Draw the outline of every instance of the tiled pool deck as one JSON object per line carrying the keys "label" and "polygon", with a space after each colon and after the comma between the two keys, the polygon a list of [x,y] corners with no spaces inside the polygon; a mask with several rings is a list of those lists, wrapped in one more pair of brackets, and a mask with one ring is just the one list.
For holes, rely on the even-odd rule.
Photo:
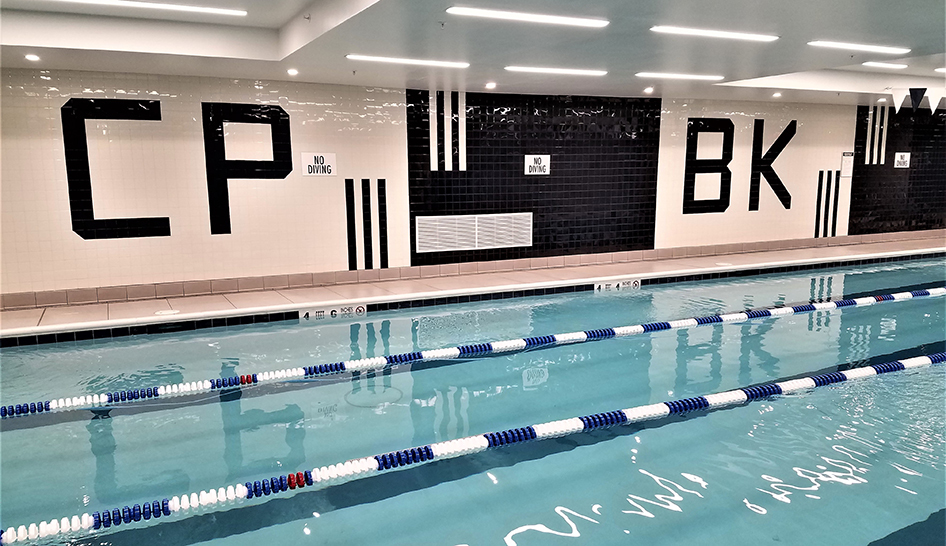
{"label": "tiled pool deck", "polygon": [[311,312],[314,319],[317,312],[361,315],[375,310],[569,291],[624,281],[642,281],[642,285],[712,276],[743,276],[762,272],[822,267],[941,254],[946,250],[946,242],[942,238],[922,239],[706,256],[697,256],[617,263],[390,280],[313,287],[291,288],[77,305],[65,305],[0,311],[0,336],[5,346],[64,341],[289,319]]}

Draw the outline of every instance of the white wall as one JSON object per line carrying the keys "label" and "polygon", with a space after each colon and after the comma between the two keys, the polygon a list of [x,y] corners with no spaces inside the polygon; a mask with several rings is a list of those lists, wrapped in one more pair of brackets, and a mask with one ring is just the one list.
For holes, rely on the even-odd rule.
{"label": "white wall", "polygon": [[[32,70],[3,70],[0,194],[0,287],[3,293],[341,270],[348,269],[344,178],[356,179],[358,248],[362,256],[360,179],[387,179],[390,267],[409,265],[407,166],[404,91],[282,82]],[[293,170],[284,180],[231,180],[229,184],[232,233],[211,236],[200,102],[277,104],[290,114]],[[60,109],[72,97],[161,100],[162,121],[86,120],[95,213],[96,218],[169,216],[172,236],[125,239],[84,240],[72,231]],[[272,157],[269,126],[241,124],[227,127],[227,159],[266,159]],[[337,153],[337,177],[302,177],[301,152]]]}
{"label": "white wall", "polygon": [[[842,152],[853,151],[856,111],[855,106],[812,105],[667,99],[662,105],[658,170],[657,218],[655,232],[655,248],[665,248],[807,238],[813,237],[819,170],[840,170]],[[729,167],[732,172],[731,202],[728,210],[720,213],[682,214],[687,128],[689,118],[726,118],[732,120],[734,127],[733,157]],[[761,181],[759,211],[749,211],[750,172],[754,119],[764,119],[763,154],[792,120],[798,121],[796,134],[772,166],[792,196],[791,209],[785,210],[763,177]],[[838,215],[837,235],[847,235],[850,198],[850,178],[842,178]],[[711,199],[719,196],[719,174],[699,174],[696,180],[695,199]],[[703,133],[700,138],[698,158],[720,158],[722,140],[718,134]]]}

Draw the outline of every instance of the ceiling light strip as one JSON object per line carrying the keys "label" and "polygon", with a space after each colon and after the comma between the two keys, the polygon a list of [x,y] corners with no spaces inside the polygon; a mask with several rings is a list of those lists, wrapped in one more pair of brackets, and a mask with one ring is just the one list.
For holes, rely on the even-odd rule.
{"label": "ceiling light strip", "polygon": [[776,41],[779,37],[774,35],[769,35],[749,33],[727,31],[669,26],[658,25],[649,29],[654,32],[672,34],[704,37],[739,40],[765,42]]}
{"label": "ceiling light strip", "polygon": [[53,0],[58,2],[105,6],[149,9],[211,14],[217,15],[238,16],[242,17],[247,15],[247,11],[242,10],[175,4],[147,2],[128,0]]}
{"label": "ceiling light strip", "polygon": [[665,79],[697,80],[710,81],[716,81],[724,79],[724,76],[716,75],[703,75],[691,74],[669,73],[645,72],[640,72],[634,75],[638,77],[646,78]]}
{"label": "ceiling light strip", "polygon": [[904,69],[909,66],[905,64],[894,63],[874,62],[863,62],[862,65],[864,66],[877,68],[894,69]]}
{"label": "ceiling light strip", "polygon": [[819,41],[808,42],[808,45],[819,47],[856,51],[860,51],[887,54],[904,54],[908,53],[912,50],[908,48],[875,45],[838,42],[830,41]]}
{"label": "ceiling light strip", "polygon": [[345,57],[350,60],[389,63],[392,64],[399,64],[440,67],[445,68],[465,68],[469,67],[469,63],[465,62],[459,62],[419,59],[400,58],[350,54]]}
{"label": "ceiling light strip", "polygon": [[594,76],[605,76],[608,72],[604,70],[573,69],[565,68],[537,67],[517,66],[506,66],[505,70],[513,72],[538,73],[544,74],[567,75]]}
{"label": "ceiling light strip", "polygon": [[534,23],[562,25],[595,28],[602,28],[609,24],[608,20],[589,18],[559,16],[485,9],[461,7],[454,6],[447,9],[447,13],[453,15],[468,16]]}

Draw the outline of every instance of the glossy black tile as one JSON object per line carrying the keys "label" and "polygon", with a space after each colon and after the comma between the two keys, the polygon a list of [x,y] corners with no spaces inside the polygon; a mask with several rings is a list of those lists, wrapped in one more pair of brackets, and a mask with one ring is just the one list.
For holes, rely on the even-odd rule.
{"label": "glossy black tile", "polygon": [[[598,97],[545,96],[466,93],[464,112],[454,112],[450,140],[446,147],[442,111],[437,112],[437,134],[430,135],[429,91],[407,91],[409,185],[412,255],[412,265],[419,265],[524,258],[653,248],[656,201],[656,176],[659,140],[660,100]],[[416,253],[415,217],[424,216],[507,213],[533,212],[533,246],[424,253]],[[551,175],[534,176],[524,175],[525,155],[551,155]],[[466,170],[461,170],[457,118],[461,115],[465,116],[465,144]],[[431,141],[437,139],[439,169],[431,170]],[[446,170],[444,147],[451,157],[452,170]],[[444,97],[437,95],[438,108],[444,108]],[[454,92],[451,105],[459,105]]]}

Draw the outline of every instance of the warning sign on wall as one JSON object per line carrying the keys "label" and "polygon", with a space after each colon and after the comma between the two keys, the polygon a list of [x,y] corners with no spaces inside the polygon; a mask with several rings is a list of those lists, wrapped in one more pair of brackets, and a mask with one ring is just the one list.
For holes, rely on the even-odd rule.
{"label": "warning sign on wall", "polygon": [[303,176],[336,176],[336,153],[302,153],[302,172]]}
{"label": "warning sign on wall", "polygon": [[525,155],[524,175],[550,175],[550,155]]}

